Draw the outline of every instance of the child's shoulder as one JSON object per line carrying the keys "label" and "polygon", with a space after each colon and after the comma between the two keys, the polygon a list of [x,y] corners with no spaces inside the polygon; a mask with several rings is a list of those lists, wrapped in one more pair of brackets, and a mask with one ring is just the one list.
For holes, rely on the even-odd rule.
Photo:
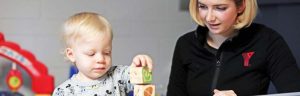
{"label": "child's shoulder", "polygon": [[121,75],[128,72],[126,71],[129,71],[129,66],[123,65],[115,65],[117,66],[112,66],[108,72],[107,71],[108,76],[114,76]]}
{"label": "child's shoulder", "polygon": [[73,93],[71,92],[72,90],[71,86],[73,85],[73,84],[71,80],[72,79],[69,79],[63,82],[63,83],[59,85],[54,89],[53,96],[61,96],[67,93]]}
{"label": "child's shoulder", "polygon": [[112,66],[110,69],[110,71],[114,72],[117,71],[121,71],[126,70],[130,67],[129,66],[123,65],[115,65],[117,66]]}

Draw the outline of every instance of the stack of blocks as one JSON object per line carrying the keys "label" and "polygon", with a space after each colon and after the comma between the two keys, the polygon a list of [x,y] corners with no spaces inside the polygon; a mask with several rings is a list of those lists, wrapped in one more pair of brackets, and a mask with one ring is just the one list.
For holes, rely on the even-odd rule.
{"label": "stack of blocks", "polygon": [[154,96],[155,94],[155,86],[151,84],[152,80],[152,72],[150,72],[150,70],[146,67],[131,67],[130,70],[130,81],[133,85],[134,83],[134,92],[133,90],[134,96]]}

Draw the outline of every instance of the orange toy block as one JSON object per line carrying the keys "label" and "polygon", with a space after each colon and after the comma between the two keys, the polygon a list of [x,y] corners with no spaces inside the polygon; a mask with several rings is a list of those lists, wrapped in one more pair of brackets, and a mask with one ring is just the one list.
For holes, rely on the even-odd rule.
{"label": "orange toy block", "polygon": [[155,96],[155,86],[153,85],[134,85],[134,96]]}

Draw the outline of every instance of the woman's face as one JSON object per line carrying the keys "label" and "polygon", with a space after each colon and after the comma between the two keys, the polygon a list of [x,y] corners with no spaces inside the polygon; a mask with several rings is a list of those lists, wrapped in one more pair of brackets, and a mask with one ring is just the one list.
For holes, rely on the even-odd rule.
{"label": "woman's face", "polygon": [[213,33],[213,34],[226,35],[230,34],[234,29],[233,25],[236,23],[237,15],[239,12],[243,12],[241,8],[237,8],[235,3],[234,0],[198,0],[198,7],[200,18],[200,19],[204,21],[204,24],[208,27],[209,31]]}

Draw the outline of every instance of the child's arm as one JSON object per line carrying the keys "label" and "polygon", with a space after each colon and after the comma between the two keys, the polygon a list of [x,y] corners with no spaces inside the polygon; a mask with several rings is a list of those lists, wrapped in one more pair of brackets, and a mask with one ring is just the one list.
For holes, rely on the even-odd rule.
{"label": "child's arm", "polygon": [[151,72],[153,68],[153,65],[151,57],[147,55],[138,55],[134,57],[131,65],[133,67],[148,67],[150,71]]}

